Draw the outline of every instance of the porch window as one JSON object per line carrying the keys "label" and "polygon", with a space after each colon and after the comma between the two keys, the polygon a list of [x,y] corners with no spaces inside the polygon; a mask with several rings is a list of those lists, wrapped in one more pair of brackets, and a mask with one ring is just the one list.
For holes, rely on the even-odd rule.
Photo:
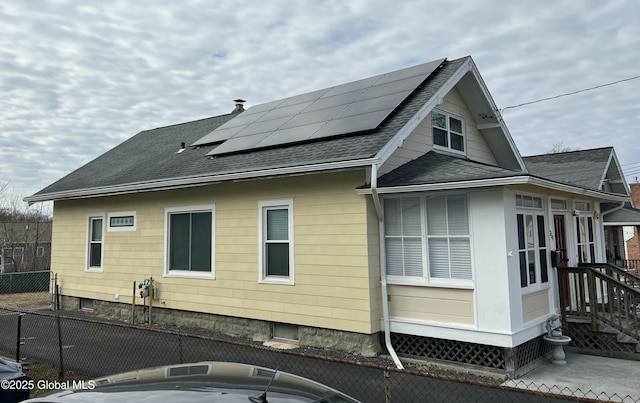
{"label": "porch window", "polygon": [[433,110],[431,114],[432,118],[433,142],[434,145],[444,147],[455,151],[464,152],[465,150],[465,144],[464,125],[463,120],[448,113]]}
{"label": "porch window", "polygon": [[388,275],[408,277],[423,277],[423,244],[421,218],[420,197],[398,198],[388,199],[384,201],[385,221],[385,237]]}
{"label": "porch window", "polygon": [[165,227],[167,255],[165,275],[181,277],[197,277],[214,278],[214,248],[215,218],[213,205],[204,205],[202,206],[190,206],[165,209],[166,215]]}
{"label": "porch window", "polygon": [[579,263],[591,263],[595,262],[595,250],[594,227],[593,217],[581,215],[576,217],[575,216],[576,223],[578,254],[578,259]]}
{"label": "porch window", "polygon": [[437,279],[458,280],[472,280],[472,270],[467,195],[447,195],[443,196],[390,198],[384,200],[385,220],[385,244],[387,275],[407,279],[429,281]]}
{"label": "porch window", "polygon": [[548,283],[548,248],[546,244],[546,235],[544,214],[531,212],[517,214],[518,247],[519,251],[519,262],[521,287],[525,288],[537,285]]}

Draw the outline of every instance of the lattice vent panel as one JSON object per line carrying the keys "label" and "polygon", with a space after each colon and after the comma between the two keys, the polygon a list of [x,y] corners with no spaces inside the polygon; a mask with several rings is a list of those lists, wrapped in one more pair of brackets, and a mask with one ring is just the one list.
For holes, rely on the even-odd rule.
{"label": "lattice vent panel", "polygon": [[551,352],[552,348],[548,343],[544,342],[542,336],[540,336],[516,347],[514,352],[516,369],[521,368],[529,364]]}
{"label": "lattice vent panel", "polygon": [[391,338],[392,344],[398,353],[407,355],[430,358],[480,366],[499,369],[505,369],[505,364],[504,349],[500,347],[442,339],[392,333]]}
{"label": "lattice vent panel", "polygon": [[613,334],[591,331],[590,325],[586,323],[571,323],[567,330],[568,335],[573,339],[571,346],[585,349],[607,351],[630,353],[635,353],[635,344],[627,343],[621,343],[617,341],[617,335]]}

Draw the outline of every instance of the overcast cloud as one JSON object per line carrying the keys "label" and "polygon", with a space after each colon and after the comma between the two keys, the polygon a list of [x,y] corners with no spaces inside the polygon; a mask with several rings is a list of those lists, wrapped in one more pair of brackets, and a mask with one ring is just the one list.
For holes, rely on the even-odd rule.
{"label": "overcast cloud", "polygon": [[[640,1],[544,1],[512,2],[499,0],[449,1],[404,0],[400,1],[140,1],[34,1],[3,0],[0,4],[0,180],[9,181],[23,195],[31,194],[88,162],[139,131],[231,112],[234,98],[245,98],[249,106],[445,57],[450,59],[472,55],[499,109],[640,75]],[[545,153],[556,143],[582,149],[613,145],[629,181],[640,172],[639,134],[640,78],[588,92],[504,111],[504,118],[522,155]]]}

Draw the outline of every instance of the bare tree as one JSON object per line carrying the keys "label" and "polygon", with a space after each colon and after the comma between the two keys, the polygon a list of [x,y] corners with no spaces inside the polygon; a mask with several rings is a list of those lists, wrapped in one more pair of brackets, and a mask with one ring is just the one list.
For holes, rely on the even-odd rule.
{"label": "bare tree", "polygon": [[28,206],[17,193],[8,191],[5,184],[0,195],[0,239],[1,253],[5,271],[10,268],[14,271],[30,271],[49,268],[49,254],[44,252],[50,250],[51,236],[51,219],[47,211],[47,206],[43,204]]}
{"label": "bare tree", "polygon": [[575,147],[565,146],[563,142],[558,142],[553,144],[552,148],[545,153],[546,154],[554,154],[568,152],[574,151],[578,151],[580,147]]}

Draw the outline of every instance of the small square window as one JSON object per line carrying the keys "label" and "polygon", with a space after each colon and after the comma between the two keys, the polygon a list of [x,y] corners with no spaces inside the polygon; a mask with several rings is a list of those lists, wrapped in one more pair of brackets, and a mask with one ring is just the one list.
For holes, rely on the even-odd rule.
{"label": "small square window", "polygon": [[299,341],[298,330],[298,326],[296,325],[281,323],[273,323],[272,328],[272,338],[293,341]]}
{"label": "small square window", "polygon": [[80,298],[80,309],[83,310],[89,311],[93,311],[94,307],[94,300],[92,299],[84,298]]}
{"label": "small square window", "polygon": [[436,146],[444,147],[457,152],[465,152],[465,141],[464,124],[462,120],[447,113],[433,110],[431,113],[432,122],[433,144]]}

